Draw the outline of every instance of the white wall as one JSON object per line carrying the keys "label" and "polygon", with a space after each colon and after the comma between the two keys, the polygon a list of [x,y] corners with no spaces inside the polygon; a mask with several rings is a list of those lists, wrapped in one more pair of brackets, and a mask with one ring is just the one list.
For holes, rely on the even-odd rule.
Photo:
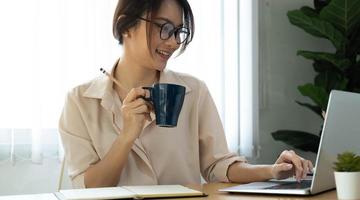
{"label": "white wall", "polygon": [[[311,111],[295,103],[295,99],[306,103],[311,101],[304,97],[297,91],[297,86],[313,81],[315,73],[312,67],[312,62],[296,55],[297,50],[302,49],[306,50],[319,51],[326,50],[331,51],[331,44],[326,40],[313,37],[294,25],[291,25],[287,17],[287,11],[300,8],[305,5],[313,7],[312,1],[306,0],[298,0],[294,1],[286,0],[260,0],[259,4],[259,24],[260,28],[259,32],[260,82],[260,116],[259,122],[261,151],[260,156],[257,160],[258,163],[273,163],[282,150],[291,148],[283,143],[274,141],[270,133],[280,129],[300,130],[315,133],[319,132],[322,121],[318,116]],[[315,154],[298,151],[303,156],[314,161],[315,159]]]}

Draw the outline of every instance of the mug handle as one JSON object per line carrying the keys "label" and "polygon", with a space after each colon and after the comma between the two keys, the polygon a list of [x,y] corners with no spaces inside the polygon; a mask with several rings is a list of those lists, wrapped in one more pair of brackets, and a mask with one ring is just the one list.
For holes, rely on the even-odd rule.
{"label": "mug handle", "polygon": [[144,96],[142,97],[140,98],[142,98],[146,101],[147,101],[151,102],[152,100],[152,93],[153,87],[141,87],[144,89],[149,91],[150,93],[150,97],[148,97],[148,98]]}

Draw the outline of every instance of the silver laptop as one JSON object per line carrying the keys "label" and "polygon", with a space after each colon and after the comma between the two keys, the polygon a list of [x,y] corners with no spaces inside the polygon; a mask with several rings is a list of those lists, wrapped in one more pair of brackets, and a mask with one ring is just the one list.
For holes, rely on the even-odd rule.
{"label": "silver laptop", "polygon": [[360,155],[360,147],[359,143],[360,139],[360,94],[333,90],[330,95],[326,116],[323,128],[318,152],[316,162],[316,166],[312,178],[304,180],[299,183],[294,180],[273,180],[265,182],[257,182],[248,184],[244,184],[232,187],[221,189],[221,191],[236,193],[253,193],[276,194],[309,195],[315,194],[335,188],[335,182],[332,168],[338,154],[347,151],[351,151]]}

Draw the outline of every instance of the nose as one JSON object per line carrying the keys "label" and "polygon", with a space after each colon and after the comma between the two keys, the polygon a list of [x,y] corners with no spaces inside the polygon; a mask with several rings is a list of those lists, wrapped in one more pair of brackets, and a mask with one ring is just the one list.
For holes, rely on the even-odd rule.
{"label": "nose", "polygon": [[176,35],[177,34],[173,33],[170,38],[168,38],[165,42],[165,43],[167,46],[172,48],[175,49],[179,48],[180,44],[178,44],[176,39]]}

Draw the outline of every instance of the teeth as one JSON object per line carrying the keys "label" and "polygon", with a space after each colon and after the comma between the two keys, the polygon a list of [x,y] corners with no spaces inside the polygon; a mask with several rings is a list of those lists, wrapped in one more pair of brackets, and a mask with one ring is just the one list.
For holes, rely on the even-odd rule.
{"label": "teeth", "polygon": [[168,56],[171,54],[165,51],[159,50],[157,50],[157,52],[163,55]]}

